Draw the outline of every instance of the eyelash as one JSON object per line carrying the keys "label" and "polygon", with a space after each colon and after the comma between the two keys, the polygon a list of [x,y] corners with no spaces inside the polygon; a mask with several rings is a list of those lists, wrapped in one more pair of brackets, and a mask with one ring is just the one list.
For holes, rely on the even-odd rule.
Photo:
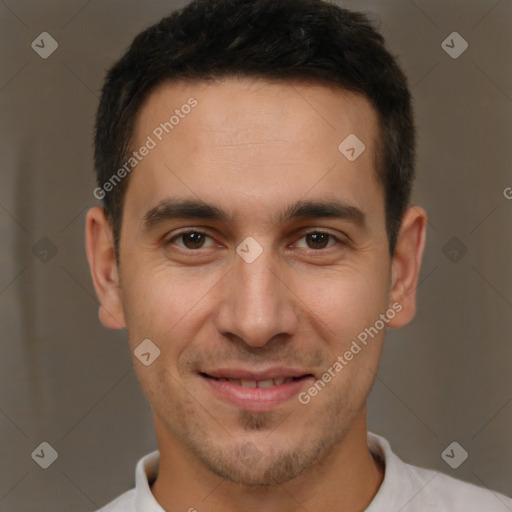
{"label": "eyelash", "polygon": [[[323,231],[317,230],[313,230],[303,234],[299,239],[299,240],[311,234],[315,234],[326,235],[332,239],[336,242],[335,244],[325,248],[317,249],[309,249],[310,251],[315,252],[319,252],[324,251],[333,247],[340,244],[344,245],[344,242],[330,232]],[[213,239],[208,234],[202,231],[194,229],[189,229],[189,230],[180,232],[169,239],[165,242],[165,246],[170,245],[176,240],[187,235],[192,234],[197,234],[206,236],[208,238]],[[203,247],[197,249],[193,249],[183,248],[180,247],[181,250],[187,252],[200,252]]]}

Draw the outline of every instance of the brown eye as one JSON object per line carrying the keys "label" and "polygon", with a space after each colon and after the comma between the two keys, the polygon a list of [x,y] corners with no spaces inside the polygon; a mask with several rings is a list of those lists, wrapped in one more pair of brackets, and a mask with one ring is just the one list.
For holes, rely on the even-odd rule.
{"label": "brown eye", "polygon": [[316,231],[312,231],[305,234],[301,237],[297,243],[298,247],[308,249],[316,250],[327,249],[336,245],[343,245],[343,243],[334,235],[328,232]]}
{"label": "brown eye", "polygon": [[318,232],[320,233],[310,233],[305,236],[309,247],[313,249],[322,249],[326,247],[330,237],[333,237],[329,234],[325,233]]}
{"label": "brown eye", "polygon": [[189,249],[197,249],[203,247],[205,237],[204,234],[199,233],[195,232],[185,233],[185,234],[181,235],[181,238],[185,246]]}
{"label": "brown eye", "polygon": [[209,239],[210,237],[204,233],[197,231],[189,231],[187,232],[183,232],[175,236],[168,241],[166,245],[171,245],[175,243],[183,249],[190,250],[195,250],[204,248],[206,239]]}

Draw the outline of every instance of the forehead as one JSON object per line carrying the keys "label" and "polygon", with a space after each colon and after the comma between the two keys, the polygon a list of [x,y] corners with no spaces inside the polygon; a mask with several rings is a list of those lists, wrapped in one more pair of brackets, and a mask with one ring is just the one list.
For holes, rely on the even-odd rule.
{"label": "forehead", "polygon": [[[332,87],[294,82],[272,82],[263,80],[229,78],[210,83],[165,83],[151,93],[139,111],[136,121],[132,149],[143,147],[150,138],[155,145],[131,175],[126,200],[141,213],[170,195],[200,199],[210,203],[222,200],[225,209],[253,214],[252,204],[268,212],[276,202],[290,204],[295,200],[310,196],[320,195],[325,199],[349,200],[363,210],[382,206],[382,197],[375,170],[375,148],[378,135],[377,113],[365,97]],[[355,161],[347,158],[360,150],[365,149]]]}
{"label": "forehead", "polygon": [[[165,122],[192,98],[196,99],[199,106],[200,115],[193,116],[195,128],[202,128],[194,133],[197,144],[204,137],[209,137],[213,131],[218,142],[224,141],[230,146],[233,142],[233,129],[239,133],[240,140],[252,143],[257,133],[262,141],[274,139],[277,130],[284,137],[294,137],[299,132],[313,140],[331,133],[335,140],[349,130],[364,137],[372,139],[377,135],[377,115],[369,100],[360,94],[345,90],[338,87],[295,81],[270,81],[261,79],[228,77],[211,82],[165,82],[151,92],[139,110],[135,123],[135,138],[145,135],[154,125],[154,121]],[[173,135],[186,134],[188,128],[182,126],[179,130],[173,128]],[[367,140],[370,145],[374,140]]]}

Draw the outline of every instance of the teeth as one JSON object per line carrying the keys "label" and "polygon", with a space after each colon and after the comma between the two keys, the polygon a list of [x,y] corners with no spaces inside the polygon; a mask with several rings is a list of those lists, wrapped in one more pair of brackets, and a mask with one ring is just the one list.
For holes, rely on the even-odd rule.
{"label": "teeth", "polygon": [[282,378],[269,379],[257,381],[255,380],[233,379],[218,379],[224,381],[228,381],[233,384],[239,386],[247,388],[268,388],[286,383],[293,382],[293,377],[285,377],[287,378],[280,377]]}
{"label": "teeth", "polygon": [[258,387],[257,381],[251,380],[240,380],[238,381],[242,387],[249,388],[254,388]]}

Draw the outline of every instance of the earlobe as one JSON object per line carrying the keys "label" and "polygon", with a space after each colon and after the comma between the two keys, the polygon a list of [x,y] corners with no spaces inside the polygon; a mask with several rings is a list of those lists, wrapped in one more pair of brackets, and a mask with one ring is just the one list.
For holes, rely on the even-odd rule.
{"label": "earlobe", "polygon": [[121,329],[125,328],[125,322],[120,295],[118,271],[115,256],[112,232],[108,221],[101,207],[93,207],[87,212],[85,229],[87,257],[95,290],[100,303],[99,316],[100,321],[105,327],[113,329]]}
{"label": "earlobe", "polygon": [[416,309],[416,291],[426,239],[427,214],[422,208],[415,206],[409,208],[403,216],[401,227],[392,261],[390,300],[390,307],[397,303],[401,305],[400,312],[387,325],[397,328],[409,323],[414,317]]}

